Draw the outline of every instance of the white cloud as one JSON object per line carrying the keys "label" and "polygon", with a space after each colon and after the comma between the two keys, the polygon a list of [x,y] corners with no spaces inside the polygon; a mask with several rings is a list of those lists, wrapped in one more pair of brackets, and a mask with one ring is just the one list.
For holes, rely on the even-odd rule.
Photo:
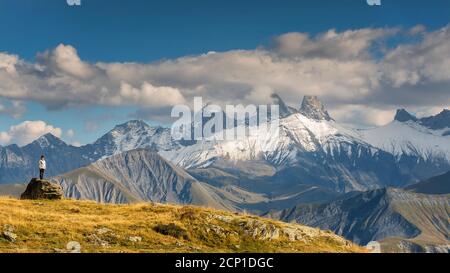
{"label": "white cloud", "polygon": [[72,76],[84,79],[94,76],[95,72],[95,68],[91,67],[91,65],[81,60],[76,49],[70,45],[66,45],[60,44],[52,51],[47,51],[38,55],[38,59],[47,66],[52,68],[52,72],[66,73]]}
{"label": "white cloud", "polygon": [[396,110],[388,109],[381,109],[364,105],[342,105],[337,107],[330,110],[330,113],[333,117],[341,122],[357,128],[365,127],[369,125],[380,126],[384,125],[392,121],[395,115]]}
{"label": "white cloud", "polygon": [[157,87],[145,81],[140,88],[136,88],[125,82],[121,82],[120,90],[118,96],[110,99],[114,103],[120,104],[125,101],[131,104],[152,107],[160,107],[171,106],[179,104],[185,103],[184,97],[178,89],[170,87],[163,86]]}
{"label": "white cloud", "polygon": [[[394,107],[433,107],[450,104],[450,73],[450,26],[430,33],[422,25],[402,32],[396,28],[376,29],[361,29],[338,32],[334,29],[315,36],[303,33],[290,33],[275,37],[272,47],[262,47],[252,50],[236,50],[219,53],[215,52],[146,64],[134,63],[89,63],[80,58],[75,48],[67,45],[59,45],[56,49],[39,54],[36,64],[21,60],[16,56],[3,53],[0,58],[0,96],[15,101],[33,101],[41,103],[50,109],[54,109],[84,105],[136,106],[140,113],[152,113],[159,118],[161,111],[176,104],[190,102],[194,96],[203,96],[205,100],[216,104],[237,103],[257,103],[268,102],[270,92],[276,92],[289,104],[295,106],[299,104],[302,96],[306,94],[319,95],[331,109],[337,109],[343,105],[361,105],[383,114],[377,118],[366,118],[348,110],[356,115],[352,120],[361,123],[379,124],[386,120],[389,113],[395,111]],[[382,42],[393,34],[404,35],[411,38],[394,48],[387,48]]]}
{"label": "white cloud", "polygon": [[336,59],[350,59],[357,58],[368,55],[368,50],[374,41],[386,37],[395,33],[399,30],[395,29],[367,29],[350,30],[338,33],[333,29],[326,32],[315,37],[311,37],[307,34],[294,32],[278,36],[274,40],[275,50],[284,55],[291,56],[297,56],[303,58],[308,57],[312,57]]}
{"label": "white cloud", "polygon": [[2,69],[6,71],[8,74],[12,75],[16,75],[17,72],[15,67],[18,62],[18,56],[14,55],[10,55],[5,53],[1,53],[0,51],[0,70]]}
{"label": "white cloud", "polygon": [[25,145],[30,143],[41,136],[50,133],[57,137],[61,137],[62,131],[61,129],[45,123],[44,121],[25,121],[17,125],[11,126],[8,131],[0,132],[0,144],[5,145],[13,143],[20,145]]}
{"label": "white cloud", "polygon": [[396,48],[387,54],[383,63],[383,68],[385,76],[393,82],[394,86],[399,87],[403,85],[416,85],[421,83],[450,81],[450,55],[450,26],[430,33],[425,34],[423,39],[420,43],[414,44],[400,45]]}

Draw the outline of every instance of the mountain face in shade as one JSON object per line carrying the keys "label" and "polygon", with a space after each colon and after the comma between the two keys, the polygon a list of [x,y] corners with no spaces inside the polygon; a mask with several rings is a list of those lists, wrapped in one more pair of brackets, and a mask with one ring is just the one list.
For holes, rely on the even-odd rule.
{"label": "mountain face in shade", "polygon": [[332,120],[332,119],[325,108],[325,107],[322,103],[318,98],[317,96],[305,96],[303,100],[300,108],[299,111],[301,113],[305,116],[312,119],[317,120],[324,120],[328,121]]}
{"label": "mountain face in shade", "polygon": [[415,122],[424,127],[433,130],[450,129],[450,110],[446,109],[434,116],[426,117],[419,119],[405,110],[406,109],[398,109],[394,120],[401,122],[409,122],[407,121]]}
{"label": "mountain face in shade", "polygon": [[398,109],[395,118],[393,119],[400,122],[415,121],[413,122],[417,121],[417,118],[408,112],[404,109]]}
{"label": "mountain face in shade", "polygon": [[410,191],[418,193],[431,194],[450,194],[450,172],[446,173],[435,177],[433,177],[427,180],[407,187],[406,189]]}
{"label": "mountain face in shade", "polygon": [[447,129],[446,128],[450,129],[450,110],[446,109],[440,113],[434,116],[430,117],[423,118],[420,120],[422,125],[426,127],[435,130]]}
{"label": "mountain face in shade", "polygon": [[302,205],[281,211],[268,213],[268,216],[290,222],[295,222],[332,231],[362,245],[375,241],[379,241],[383,252],[442,252],[447,253],[450,249],[450,227],[448,223],[448,219],[450,212],[450,195],[426,195],[398,189],[380,189],[378,190],[359,193],[352,193],[337,200],[326,204],[318,205]]}

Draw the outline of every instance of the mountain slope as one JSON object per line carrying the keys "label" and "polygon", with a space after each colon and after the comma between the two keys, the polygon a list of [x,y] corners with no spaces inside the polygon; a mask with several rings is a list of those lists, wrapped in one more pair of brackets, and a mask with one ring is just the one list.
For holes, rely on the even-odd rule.
{"label": "mountain slope", "polygon": [[170,252],[244,252],[270,253],[277,252],[364,252],[365,250],[329,232],[294,224],[289,224],[251,216],[189,206],[188,207],[144,203],[131,205],[103,205],[92,202],[68,200],[60,201],[28,201],[0,198],[0,229],[12,229],[17,236],[14,244],[0,236],[0,252],[21,252],[44,253],[67,252],[66,246],[71,240],[80,243],[81,252],[92,253],[117,252],[157,252],[161,253]]}
{"label": "mountain slope", "polygon": [[196,180],[182,169],[166,161],[156,153],[145,149],[139,149],[112,156],[71,172],[52,178],[56,182],[60,183],[67,197],[79,199],[87,199],[111,203],[124,203],[146,201],[185,204],[193,204],[233,210],[233,205],[217,195],[217,190],[211,186]]}
{"label": "mountain slope", "polygon": [[353,193],[339,200],[320,205],[302,205],[286,210],[268,213],[269,216],[286,221],[300,223],[333,231],[353,241],[364,245],[372,241],[379,241],[382,246],[382,250],[388,252],[414,252],[429,251],[446,252],[450,250],[450,226],[448,221],[450,216],[450,195],[424,195],[398,189],[381,189],[360,193]]}
{"label": "mountain slope", "polygon": [[[398,165],[395,157],[391,154],[373,146],[365,141],[358,131],[343,127],[331,118],[317,98],[305,98],[301,108],[297,112],[279,120],[270,122],[269,129],[261,128],[255,128],[252,134],[242,139],[221,141],[214,140],[206,141],[175,150],[159,151],[162,156],[172,162],[187,169],[204,168],[214,166],[217,161],[244,162],[264,161],[274,167],[276,175],[284,179],[288,178],[295,184],[309,184],[326,188],[338,192],[345,192],[372,189],[387,186],[399,186],[417,181],[406,170],[402,170]],[[435,174],[433,169],[430,173]]]}
{"label": "mountain slope", "polygon": [[410,191],[418,193],[431,194],[450,194],[450,172],[446,172],[448,173],[431,178],[427,180],[407,187],[406,189]]}

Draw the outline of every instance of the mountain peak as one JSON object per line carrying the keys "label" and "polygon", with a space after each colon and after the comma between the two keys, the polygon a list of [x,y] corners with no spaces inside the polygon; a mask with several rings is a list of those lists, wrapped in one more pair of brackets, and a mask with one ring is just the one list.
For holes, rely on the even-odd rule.
{"label": "mountain peak", "polygon": [[145,127],[150,127],[142,120],[131,120],[122,124],[117,125],[115,128],[128,128]]}
{"label": "mountain peak", "polygon": [[48,133],[40,137],[32,143],[39,145],[41,148],[48,147],[52,145],[66,145],[66,143],[59,138],[50,133]]}
{"label": "mountain peak", "polygon": [[287,105],[285,103],[279,95],[275,93],[274,92],[271,96],[271,97],[276,105],[279,105],[279,111],[280,117],[286,117],[296,112],[296,109],[293,109]]}
{"label": "mountain peak", "polygon": [[445,109],[438,114],[434,116],[423,118],[420,120],[422,125],[423,125],[428,128],[432,129],[437,130],[448,128],[450,128],[450,110],[446,109]]}
{"label": "mountain peak", "polygon": [[330,116],[322,102],[319,100],[317,96],[304,96],[301,106],[299,110],[302,114],[310,118],[317,120],[326,120],[328,121],[333,120]]}
{"label": "mountain peak", "polygon": [[417,119],[414,115],[410,114],[407,110],[403,109],[398,109],[395,118],[395,120],[400,122],[415,121],[413,122],[417,121]]}

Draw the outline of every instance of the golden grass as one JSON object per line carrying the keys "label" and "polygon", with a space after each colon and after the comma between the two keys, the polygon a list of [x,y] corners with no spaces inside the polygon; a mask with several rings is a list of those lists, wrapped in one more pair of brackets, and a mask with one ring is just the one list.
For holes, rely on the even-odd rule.
{"label": "golden grass", "polygon": [[[272,240],[255,239],[243,231],[240,221],[252,218],[277,227],[291,225],[275,221],[242,214],[238,214],[197,207],[154,204],[146,203],[142,204],[124,205],[99,204],[91,201],[76,201],[72,200],[54,201],[28,201],[6,198],[0,198],[0,252],[36,252],[41,253],[56,252],[66,249],[66,244],[70,241],[76,241],[81,244],[83,252],[232,252],[363,252],[363,249],[338,238],[329,232],[321,232],[321,236],[310,238],[307,242],[297,241],[291,241],[284,235],[278,239]],[[187,236],[164,235],[155,231],[156,227],[173,224],[178,228],[186,231]],[[2,236],[3,228],[8,225],[12,226],[17,237],[16,242],[11,242]],[[232,217],[233,221],[225,222],[216,218],[217,215]],[[132,242],[129,237],[141,237],[142,241]],[[216,232],[206,227],[219,228],[221,232]],[[101,233],[106,227],[109,231]]]}

